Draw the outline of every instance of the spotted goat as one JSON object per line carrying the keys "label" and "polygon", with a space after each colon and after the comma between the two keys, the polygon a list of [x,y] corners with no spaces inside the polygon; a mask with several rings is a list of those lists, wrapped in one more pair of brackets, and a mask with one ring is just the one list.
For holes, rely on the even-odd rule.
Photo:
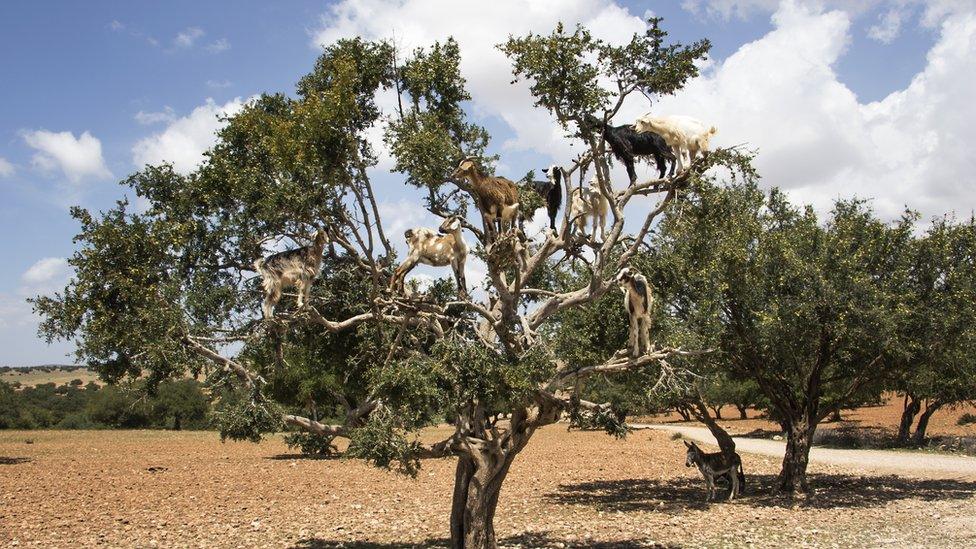
{"label": "spotted goat", "polygon": [[426,227],[408,229],[404,234],[409,250],[407,258],[395,271],[390,283],[391,289],[403,293],[405,277],[418,263],[438,267],[450,265],[454,272],[459,293],[462,297],[467,295],[464,271],[468,251],[468,247],[463,237],[462,224],[460,218],[453,216],[445,219],[437,231]]}
{"label": "spotted goat", "polygon": [[313,283],[321,268],[322,257],[327,238],[326,231],[320,228],[316,233],[312,244],[294,249],[279,252],[255,261],[254,266],[261,277],[264,296],[262,307],[263,318],[273,317],[275,307],[280,300],[284,289],[294,287],[297,291],[297,305],[300,310],[308,303]]}

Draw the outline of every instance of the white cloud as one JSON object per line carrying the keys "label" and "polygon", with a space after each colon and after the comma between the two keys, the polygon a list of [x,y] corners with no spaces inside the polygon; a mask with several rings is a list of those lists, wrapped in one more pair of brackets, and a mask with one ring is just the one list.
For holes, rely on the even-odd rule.
{"label": "white cloud", "polygon": [[166,105],[162,111],[156,112],[148,112],[140,110],[134,117],[139,124],[146,125],[150,125],[163,122],[172,122],[176,118],[174,109]]}
{"label": "white cloud", "polygon": [[125,29],[125,25],[117,20],[112,20],[108,25],[110,29],[116,32],[118,32]]}
{"label": "white cloud", "polygon": [[206,46],[207,51],[211,53],[220,53],[231,49],[231,44],[226,38],[222,38],[218,40],[211,43]]}
{"label": "white cloud", "polygon": [[[682,8],[702,18],[707,18],[727,20],[734,18],[745,20],[755,15],[775,12],[779,8],[781,0],[682,0]],[[818,9],[822,7],[833,9],[840,9],[855,16],[871,10],[875,6],[887,0],[810,0],[803,3]],[[927,0],[901,0],[900,3],[906,3],[912,1],[923,2]]]}
{"label": "white cloud", "polygon": [[867,32],[868,36],[872,39],[884,44],[890,44],[899,36],[905,19],[907,15],[906,10],[900,7],[895,7],[879,15],[877,24],[870,27]]}
{"label": "white cloud", "polygon": [[236,114],[243,106],[244,102],[240,98],[236,98],[222,105],[218,105],[209,97],[205,104],[195,108],[189,115],[173,119],[162,132],[156,133],[137,142],[132,150],[134,164],[139,167],[149,164],[171,163],[177,171],[184,174],[192,171],[203,161],[203,155],[216,141],[216,132],[225,124],[218,118]]}
{"label": "white cloud", "polygon": [[206,81],[206,87],[213,89],[223,89],[232,86],[232,84],[229,80],[223,79],[225,80],[217,80],[211,79]]}
{"label": "white cloud", "polygon": [[190,27],[180,32],[179,32],[173,40],[173,46],[178,49],[187,49],[192,48],[198,39],[205,35],[205,32],[201,29],[197,27]]}
{"label": "white cloud", "polygon": [[[516,136],[502,145],[509,149],[532,150],[565,161],[575,154],[548,112],[532,106],[533,101],[524,82],[511,85],[511,66],[509,60],[495,46],[511,36],[530,32],[549,33],[560,20],[571,29],[578,22],[587,25],[596,36],[615,43],[627,41],[633,33],[645,30],[643,19],[608,0],[566,0],[557,5],[543,2],[529,3],[513,0],[500,0],[488,3],[461,3],[450,0],[399,0],[392,3],[379,0],[345,0],[332,6],[322,20],[322,27],[313,33],[313,45],[317,49],[340,38],[360,36],[369,39],[395,38],[403,52],[454,36],[462,51],[461,70],[473,99],[473,111],[478,116],[497,116],[514,130]],[[455,21],[475,20],[479,23],[459,29]],[[452,18],[443,17],[450,11]]]}
{"label": "white cloud", "polygon": [[851,16],[844,12],[807,8],[789,0],[783,2],[772,18],[774,30],[758,40],[742,46],[737,52],[691,83],[676,97],[663,99],[655,108],[659,112],[693,114],[719,127],[715,145],[747,143],[760,149],[757,164],[766,184],[787,188],[795,200],[812,203],[822,211],[829,208],[834,198],[856,196],[873,199],[874,206],[883,216],[896,217],[905,205],[921,210],[927,216],[953,210],[967,215],[975,205],[967,177],[976,170],[976,160],[969,145],[976,137],[976,129],[971,123],[976,114],[971,98],[976,95],[976,14],[959,10],[941,23],[940,37],[928,56],[927,66],[914,78],[909,86],[877,102],[864,104],[839,80],[834,68],[850,40]]}
{"label": "white cloud", "polygon": [[[758,40],[745,44],[726,60],[710,60],[702,65],[703,74],[677,95],[654,103],[655,112],[693,115],[719,127],[716,145],[746,144],[759,150],[757,164],[765,185],[787,188],[795,200],[809,202],[824,211],[838,197],[874,198],[874,206],[885,216],[896,216],[906,204],[930,216],[954,209],[966,214],[974,206],[965,176],[976,172],[976,159],[968,149],[976,134],[974,105],[970,98],[976,95],[976,29],[973,0],[899,0],[891,5],[907,10],[921,9],[921,23],[939,30],[938,44],[929,52],[927,65],[907,87],[876,103],[863,103],[837,76],[836,66],[850,45],[853,19],[878,7],[879,1],[828,0],[816,3],[785,0],[685,1],[685,7],[709,16],[743,17],[772,10],[773,30]],[[548,113],[534,107],[524,83],[510,85],[510,63],[494,46],[511,35],[550,31],[559,19],[570,25],[581,21],[602,38],[619,42],[642,30],[644,21],[608,0],[574,0],[553,6],[501,0],[476,7],[444,1],[400,0],[391,5],[378,0],[344,1],[333,6],[312,38],[318,47],[343,37],[362,36],[368,39],[395,37],[404,51],[455,35],[462,49],[462,73],[473,97],[472,108],[475,115],[502,119],[515,133],[502,147],[510,151],[532,151],[563,163],[575,154]],[[627,123],[648,109],[644,97],[633,97],[618,115],[614,123]],[[449,8],[459,19],[476,18],[480,23],[461,32],[442,14]]]}
{"label": "white cloud", "polygon": [[398,249],[398,253],[402,256],[406,249],[406,245],[403,241],[403,234],[407,229],[425,226],[435,228],[441,224],[440,220],[435,221],[433,216],[425,209],[419,206],[413,201],[402,199],[395,202],[386,201],[377,203],[377,208],[384,225],[384,232],[392,245]]}
{"label": "white cloud", "polygon": [[48,257],[39,260],[32,265],[22,274],[21,279],[24,282],[31,285],[47,284],[58,278],[66,278],[69,267],[66,259],[61,257]]}
{"label": "white cloud", "polygon": [[10,177],[15,173],[15,169],[14,165],[5,159],[0,156],[0,177]]}
{"label": "white cloud", "polygon": [[103,159],[101,141],[86,131],[76,138],[71,132],[65,131],[56,133],[44,130],[22,132],[26,144],[37,151],[32,159],[33,165],[47,173],[59,168],[71,183],[77,183],[86,178],[104,179],[112,177]]}

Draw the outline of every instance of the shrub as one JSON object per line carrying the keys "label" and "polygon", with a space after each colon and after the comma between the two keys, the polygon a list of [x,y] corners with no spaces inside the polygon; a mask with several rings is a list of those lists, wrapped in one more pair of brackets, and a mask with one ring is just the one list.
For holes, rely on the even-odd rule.
{"label": "shrub", "polygon": [[957,422],[957,425],[965,425],[972,424],[976,423],[976,414],[970,413],[968,412],[961,415]]}
{"label": "shrub", "polygon": [[333,438],[331,437],[302,432],[295,433],[290,433],[284,436],[284,441],[290,449],[296,449],[305,455],[325,457],[338,454],[338,449],[332,444]]}

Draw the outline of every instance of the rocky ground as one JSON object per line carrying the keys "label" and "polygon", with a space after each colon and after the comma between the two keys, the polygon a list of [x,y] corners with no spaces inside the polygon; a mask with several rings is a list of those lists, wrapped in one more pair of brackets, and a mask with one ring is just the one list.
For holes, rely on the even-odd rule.
{"label": "rocky ground", "polygon": [[[220,442],[215,433],[181,433],[154,431],[102,431],[94,432],[0,432],[0,547],[136,546],[141,547],[339,547],[384,548],[437,546],[445,542],[454,460],[428,460],[416,480],[378,470],[358,461],[300,459],[274,437],[260,444]],[[743,454],[749,485],[745,497],[733,503],[706,503],[698,471],[685,468],[683,446],[663,432],[639,431],[620,442],[596,432],[567,432],[563,425],[542,429],[514,465],[502,493],[495,526],[507,547],[642,547],[651,546],[712,547],[739,546],[778,547],[976,546],[976,478],[947,479],[870,476],[831,466],[810,466],[819,493],[810,501],[796,501],[767,495],[779,465],[777,459]],[[424,436],[444,435],[433,430]]]}

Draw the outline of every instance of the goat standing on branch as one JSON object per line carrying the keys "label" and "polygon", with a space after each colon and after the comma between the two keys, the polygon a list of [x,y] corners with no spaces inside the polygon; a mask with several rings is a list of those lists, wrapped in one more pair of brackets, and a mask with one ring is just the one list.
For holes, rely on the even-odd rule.
{"label": "goat standing on branch", "polygon": [[609,201],[600,190],[598,178],[595,174],[591,179],[587,188],[573,188],[570,194],[570,217],[579,232],[585,235],[587,218],[591,220],[592,224],[591,239],[595,239],[598,226],[600,230],[601,242],[606,240],[606,220],[609,209]]}
{"label": "goat standing on branch", "polygon": [[600,131],[617,159],[624,163],[631,185],[638,181],[635,169],[635,161],[637,156],[654,156],[659,173],[659,177],[663,179],[667,171],[667,161],[671,162],[670,176],[674,174],[675,168],[675,156],[665,139],[653,132],[637,132],[634,126],[626,125],[613,127],[592,115],[586,115],[583,124],[591,129]]}
{"label": "goat standing on branch", "polygon": [[474,158],[466,157],[461,161],[451,177],[457,181],[466,180],[469,184],[468,191],[474,199],[476,204],[482,215],[486,231],[493,232],[497,224],[497,232],[501,233],[511,226],[517,216],[519,207],[517,186],[511,181],[503,177],[488,176],[481,173]]}
{"label": "goat standing on branch", "polygon": [[554,165],[542,170],[547,176],[547,181],[532,181],[528,183],[534,191],[545,201],[551,229],[554,233],[558,233],[555,220],[562,202],[562,190],[565,174],[561,167]]}
{"label": "goat standing on branch", "polygon": [[625,267],[617,274],[617,280],[621,284],[624,295],[624,304],[629,316],[629,337],[628,342],[632,357],[640,356],[650,349],[649,332],[651,322],[650,311],[653,301],[648,282],[646,278],[629,267]]}
{"label": "goat standing on branch", "polygon": [[686,467],[697,466],[706,481],[706,501],[711,501],[715,496],[715,478],[726,476],[730,479],[731,486],[728,500],[730,501],[740,494],[741,488],[745,486],[745,478],[740,456],[734,452],[729,458],[723,452],[711,453],[705,453],[693,442],[683,441],[687,448],[686,459]]}
{"label": "goat standing on branch", "polygon": [[311,245],[273,254],[265,258],[256,260],[253,266],[262,278],[262,284],[265,296],[262,305],[263,318],[273,317],[273,309],[279,301],[285,288],[294,287],[298,291],[297,304],[299,310],[308,302],[313,282],[321,267],[323,253],[327,238],[325,230],[319,228]]}
{"label": "goat standing on branch", "polygon": [[420,228],[408,229],[405,233],[405,238],[409,248],[409,252],[405,261],[396,269],[389,286],[399,292],[403,291],[405,276],[419,263],[438,267],[442,266],[451,265],[455,275],[459,295],[463,297],[467,295],[464,271],[468,247],[463,237],[460,218],[451,216],[443,221],[438,230],[439,234],[430,228]]}
{"label": "goat standing on branch", "polygon": [[[672,149],[677,159],[679,172],[688,169],[700,153],[705,155],[709,150],[711,137],[717,133],[717,128],[713,126],[707,126],[699,120],[688,116],[675,115],[656,117],[648,113],[639,118],[636,122],[634,128],[642,135],[656,135],[663,138]],[[684,155],[688,155],[688,163],[685,165]]]}

